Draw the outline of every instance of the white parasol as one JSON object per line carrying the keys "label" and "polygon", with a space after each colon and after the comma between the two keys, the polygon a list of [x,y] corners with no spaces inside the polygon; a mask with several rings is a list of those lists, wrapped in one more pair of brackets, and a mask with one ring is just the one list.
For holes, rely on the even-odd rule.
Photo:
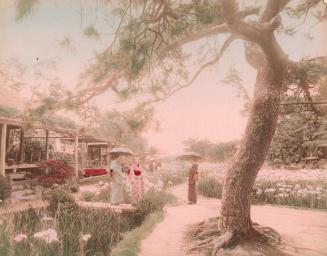
{"label": "white parasol", "polygon": [[109,153],[109,154],[114,155],[134,155],[134,154],[130,149],[122,147],[115,147],[117,148],[113,148]]}
{"label": "white parasol", "polygon": [[177,159],[182,160],[200,160],[202,158],[201,155],[195,152],[185,152],[177,156]]}

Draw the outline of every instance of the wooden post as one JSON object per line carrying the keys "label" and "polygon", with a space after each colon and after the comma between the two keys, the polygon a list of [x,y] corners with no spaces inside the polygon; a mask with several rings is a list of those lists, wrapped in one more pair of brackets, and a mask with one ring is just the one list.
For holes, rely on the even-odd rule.
{"label": "wooden post", "polygon": [[86,151],[86,143],[83,143],[80,145],[81,149],[81,170],[85,170],[84,169],[86,166],[86,156],[87,158]]}
{"label": "wooden post", "polygon": [[45,155],[46,159],[44,160],[48,160],[49,158],[49,130],[44,131],[46,132],[46,136],[45,149],[46,157]]}
{"label": "wooden post", "polygon": [[[46,159],[45,158],[46,162],[49,158],[49,130],[47,130],[45,131],[46,135],[45,150],[45,157]],[[45,171],[47,175],[49,172],[49,168],[46,168]]]}
{"label": "wooden post", "polygon": [[5,171],[6,153],[6,146],[7,128],[7,124],[3,122],[1,130],[1,134],[0,157],[0,174],[4,176],[5,176]]}
{"label": "wooden post", "polygon": [[86,161],[86,166],[84,166],[88,168],[91,167],[90,165],[89,152],[89,146],[87,142],[85,145],[86,156],[86,160],[85,163]]}
{"label": "wooden post", "polygon": [[75,159],[74,157],[74,162],[75,176],[78,177],[78,135],[76,135],[75,138],[75,144],[74,153]]}
{"label": "wooden post", "polygon": [[21,129],[20,144],[20,163],[24,163],[24,131],[25,130]]}
{"label": "wooden post", "polygon": [[104,166],[103,165],[103,160],[102,151],[102,147],[100,144],[100,167]]}

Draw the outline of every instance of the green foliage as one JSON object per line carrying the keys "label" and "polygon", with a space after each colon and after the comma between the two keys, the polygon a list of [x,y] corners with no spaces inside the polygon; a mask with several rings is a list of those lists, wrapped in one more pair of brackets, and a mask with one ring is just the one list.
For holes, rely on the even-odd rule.
{"label": "green foliage", "polygon": [[81,197],[83,201],[92,202],[101,202],[110,203],[111,201],[111,189],[109,188],[103,188],[105,189],[101,189],[99,193],[95,193],[87,191],[83,192],[82,196]]}
{"label": "green foliage", "polygon": [[168,170],[160,170],[158,174],[157,172],[155,175],[159,180],[163,182],[163,186],[164,188],[168,188],[170,186],[174,186],[182,183],[185,182],[186,178],[188,174],[188,171],[184,170],[183,171],[181,170],[175,172]]}
{"label": "green foliage", "polygon": [[49,209],[52,214],[54,214],[59,210],[61,210],[59,208],[70,211],[68,212],[74,211],[77,207],[75,200],[72,195],[67,192],[67,191],[59,189],[53,189],[44,195],[44,199],[49,202]]}
{"label": "green foliage", "polygon": [[16,21],[19,21],[26,17],[27,15],[31,14],[32,11],[35,6],[39,1],[37,0],[19,0],[17,1],[16,2],[16,18],[15,16]]}
{"label": "green foliage", "polygon": [[19,111],[18,110],[14,108],[1,105],[0,106],[0,116],[7,117],[12,117],[10,118],[16,117],[19,113]]}
{"label": "green foliage", "polygon": [[76,129],[77,125],[74,121],[69,119],[69,118],[56,115],[48,115],[51,114],[56,108],[56,104],[58,103],[58,99],[62,97],[57,93],[53,96],[46,97],[42,99],[42,103],[37,107],[33,109],[30,113],[27,113],[26,119],[32,121],[37,121],[42,123],[48,126],[52,126],[65,128],[70,129]]}
{"label": "green foliage", "polygon": [[0,255],[4,255],[5,256],[9,255],[11,243],[9,239],[9,234],[8,227],[6,225],[2,225],[0,222]]}
{"label": "green foliage", "polygon": [[149,190],[142,198],[138,203],[136,206],[137,209],[135,213],[135,219],[140,222],[141,222],[151,213],[158,211],[162,211],[165,204],[175,201],[175,197],[172,195],[162,191],[153,190]]}
{"label": "green foliage", "polygon": [[[320,115],[313,111],[310,105],[294,105],[286,106],[282,109],[282,114],[278,122],[277,128],[267,157],[268,162],[272,165],[299,163],[303,163],[305,158],[312,155],[320,158],[320,147],[327,145],[327,137],[326,135],[327,131],[326,118],[324,114],[326,111],[325,107],[318,108]],[[292,97],[287,97],[283,100],[286,102],[293,102],[297,100]],[[299,101],[305,101],[303,98]]]}
{"label": "green foliage", "polygon": [[126,233],[123,240],[119,242],[112,252],[112,256],[122,256],[120,255],[129,256],[137,256],[139,252],[140,246],[141,243],[143,239],[145,239],[147,235],[151,233],[156,224],[162,220],[163,220],[164,216],[163,212],[160,211],[158,212],[151,213],[149,216],[147,216],[144,222],[140,227],[136,228],[131,231]]}
{"label": "green foliage", "polygon": [[[293,181],[289,180],[285,181],[256,181],[252,195],[253,202],[274,204],[319,209],[327,209],[327,184],[323,181],[309,181],[305,180],[301,181]],[[221,179],[213,176],[202,176],[198,182],[198,189],[199,193],[206,197],[213,198],[222,198],[222,192],[223,184]]]}
{"label": "green foliage", "polygon": [[79,179],[75,177],[72,177],[68,179],[64,182],[65,183],[61,185],[60,188],[69,192],[75,193],[79,191]]}
{"label": "green foliage", "polygon": [[32,235],[40,230],[41,226],[41,219],[40,212],[32,208],[30,208],[22,212],[15,213],[13,217],[13,223],[10,224],[13,225],[13,226],[15,233],[20,233],[27,234],[31,236]]}
{"label": "green foliage", "polygon": [[95,27],[91,25],[87,27],[86,27],[83,32],[84,32],[84,35],[88,37],[98,39],[100,38],[100,34],[99,33],[95,28]]}
{"label": "green foliage", "polygon": [[241,113],[244,114],[245,114],[249,113],[251,101],[250,97],[246,89],[245,89],[243,81],[239,72],[234,66],[231,66],[224,80],[222,80],[222,83],[225,85],[231,85],[236,91],[236,93],[237,97],[238,97],[245,101],[244,106],[244,108]]}
{"label": "green foliage", "polygon": [[9,178],[5,177],[1,175],[0,176],[0,206],[3,202],[3,200],[9,198],[11,194],[12,189]]}
{"label": "green foliage", "polygon": [[[130,226],[124,225],[131,216],[122,214],[119,219],[117,213],[109,213],[105,210],[101,211],[97,210],[77,209],[73,212],[60,210],[59,214],[54,219],[46,220],[42,217],[48,213],[44,210],[37,211],[33,209],[28,210],[16,213],[14,216],[9,216],[8,221],[0,223],[0,255],[7,256],[12,255],[16,256],[23,255],[80,255],[81,236],[84,234],[90,234],[91,236],[87,242],[83,242],[85,255],[89,256],[94,255],[109,255],[111,250],[115,243],[117,236],[119,222],[129,230],[134,227],[132,222]],[[59,242],[55,242],[49,243],[33,238],[33,235],[38,232],[49,228],[54,229],[58,235]],[[20,242],[13,241],[14,237],[19,234],[25,234],[28,238]]]}
{"label": "green foliage", "polygon": [[94,199],[95,195],[94,193],[89,191],[84,191],[86,192],[83,192],[81,196],[81,200],[84,201],[88,202],[97,201],[95,200]]}
{"label": "green foliage", "polygon": [[99,125],[95,132],[101,136],[111,138],[118,142],[117,143],[126,145],[134,151],[136,152],[140,152],[144,151],[146,147],[146,143],[145,139],[141,135],[146,129],[149,125],[153,118],[154,111],[153,108],[140,105],[134,109],[126,112],[110,111],[105,112],[103,115],[99,116],[97,121]]}
{"label": "green foliage", "polygon": [[70,52],[74,52],[76,51],[76,47],[74,43],[70,37],[68,36],[64,37],[62,40],[61,39],[58,43],[60,47],[69,51]]}
{"label": "green foliage", "polygon": [[117,236],[118,220],[116,214],[111,214],[106,211],[98,211],[80,209],[74,212],[61,212],[58,216],[58,224],[59,236],[61,237],[63,245],[64,255],[78,255],[79,250],[80,238],[80,234],[90,234],[91,236],[85,245],[85,249],[86,255],[107,255],[110,251]]}
{"label": "green foliage", "polygon": [[219,200],[222,196],[222,189],[223,185],[222,181],[221,181],[216,178],[209,176],[202,176],[199,180],[197,186],[198,190],[200,194],[206,197],[213,198],[219,198]]}
{"label": "green foliage", "polygon": [[226,160],[232,156],[236,149],[238,142],[234,142],[220,143],[216,144],[211,142],[207,140],[202,140],[189,138],[183,142],[184,148],[185,146],[185,151],[190,151],[199,153],[201,156],[210,161],[216,161],[221,162]]}
{"label": "green foliage", "polygon": [[200,1],[193,1],[195,15],[199,23],[204,24],[209,24],[214,22],[220,24],[218,23],[223,23],[222,8],[222,4],[218,1],[202,0]]}

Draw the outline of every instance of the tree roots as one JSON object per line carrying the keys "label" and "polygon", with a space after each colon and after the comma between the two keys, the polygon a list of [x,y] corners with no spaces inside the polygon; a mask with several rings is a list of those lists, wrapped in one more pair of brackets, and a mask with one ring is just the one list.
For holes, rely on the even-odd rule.
{"label": "tree roots", "polygon": [[[211,256],[230,255],[285,255],[276,248],[281,242],[279,234],[272,229],[268,227],[261,226],[255,223],[253,225],[253,232],[250,234],[244,237],[229,231],[223,231],[218,229],[218,218],[212,218],[193,225],[188,229],[186,235],[187,245],[187,250],[189,254],[195,253],[198,255],[202,253],[210,253]],[[269,251],[269,254],[266,254],[262,251]],[[244,254],[245,251],[251,254]]]}

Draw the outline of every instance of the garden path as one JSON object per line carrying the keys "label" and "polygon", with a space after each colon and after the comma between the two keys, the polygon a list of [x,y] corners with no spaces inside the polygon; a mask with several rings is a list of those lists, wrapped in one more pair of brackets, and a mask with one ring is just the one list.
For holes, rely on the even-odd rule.
{"label": "garden path", "polygon": [[[327,212],[315,210],[298,209],[287,207],[283,207],[268,205],[254,205],[252,208],[252,217],[253,221],[271,227],[281,234],[283,241],[292,246],[285,246],[284,251],[291,255],[314,256],[327,256]],[[187,184],[182,184],[171,188],[171,192],[178,198],[178,203],[169,205],[165,208],[165,217],[163,221],[156,226],[151,234],[146,239],[142,241],[140,256],[180,256],[187,255],[183,248],[184,244],[183,236],[188,225],[216,216],[219,212],[220,205],[220,201],[199,196],[197,205],[189,205],[186,203],[187,193]]]}

